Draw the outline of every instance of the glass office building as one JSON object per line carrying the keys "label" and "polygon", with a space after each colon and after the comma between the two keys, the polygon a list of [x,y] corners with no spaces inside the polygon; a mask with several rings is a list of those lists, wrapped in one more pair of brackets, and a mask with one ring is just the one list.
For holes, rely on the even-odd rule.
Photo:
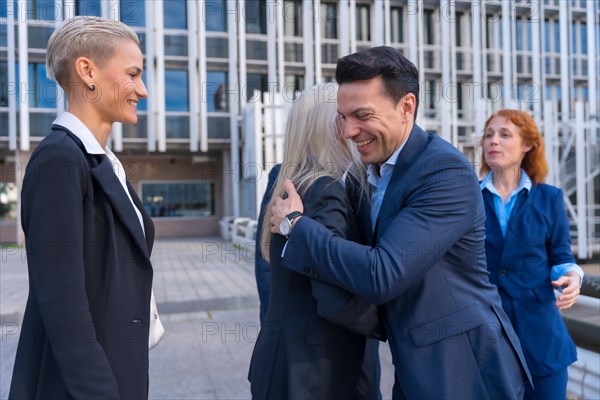
{"label": "glass office building", "polygon": [[[528,109],[553,140],[549,156],[554,159],[549,180],[564,187],[574,228],[582,222],[578,208],[585,208],[586,234],[597,245],[599,166],[598,136],[600,56],[600,5],[597,1],[567,0],[500,1],[496,0],[341,0],[337,1],[313,0],[62,0],[2,0],[0,7],[0,206],[3,238],[16,235],[18,220],[18,186],[31,151],[47,133],[56,113],[65,109],[64,94],[46,75],[44,60],[47,41],[58,21],[77,15],[92,15],[118,19],[133,27],[140,37],[145,60],[144,78],[150,96],[139,104],[139,121],[136,126],[114,125],[110,145],[126,167],[128,176],[156,223],[158,236],[212,235],[218,233],[218,220],[225,215],[255,216],[257,186],[245,174],[247,136],[243,128],[247,106],[268,103],[275,92],[291,102],[296,92],[315,83],[334,80],[336,58],[373,45],[390,45],[398,48],[419,67],[421,87],[418,124],[443,137],[478,163],[478,139],[487,115],[502,107]],[[585,180],[585,202],[578,198],[577,180]],[[273,156],[261,158],[261,169],[278,160]],[[583,121],[584,138],[576,138],[577,122]],[[577,158],[585,157],[585,169],[577,168]],[[583,153],[578,153],[576,144],[584,141]],[[264,127],[256,126],[259,137]]]}

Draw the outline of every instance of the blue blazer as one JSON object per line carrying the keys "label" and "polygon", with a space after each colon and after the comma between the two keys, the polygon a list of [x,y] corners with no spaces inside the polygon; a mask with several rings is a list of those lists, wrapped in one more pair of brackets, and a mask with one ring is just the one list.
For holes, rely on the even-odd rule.
{"label": "blue blazer", "polygon": [[268,306],[270,287],[271,268],[270,263],[265,260],[262,254],[261,243],[261,235],[263,227],[263,221],[267,206],[271,198],[275,184],[281,165],[277,163],[269,173],[267,186],[261,203],[256,233],[255,254],[255,275],[260,303],[260,322],[263,323],[265,318]]}
{"label": "blue blazer", "polygon": [[520,192],[508,223],[505,237],[503,238],[499,222],[494,210],[493,195],[486,188],[482,191],[486,213],[486,252],[490,281],[497,286],[502,300],[503,307],[511,320],[521,342],[530,371],[535,375],[547,375],[563,369],[576,360],[576,350],[558,309],[555,305],[555,297],[550,275],[552,266],[564,263],[575,263],[572,255],[568,221],[564,207],[562,190],[545,184],[534,184],[529,193],[526,189]]}
{"label": "blue blazer", "polygon": [[[291,234],[282,263],[285,267],[338,285],[365,298],[375,304],[381,304],[395,368],[394,398],[478,398],[519,398],[523,396],[526,367],[519,342],[508,318],[502,308],[497,290],[489,281],[485,262],[484,209],[476,175],[469,161],[456,149],[436,135],[428,134],[415,125],[395,167],[380,210],[373,247],[359,244],[338,237],[317,222],[307,217],[300,218]],[[368,201],[363,201],[358,223],[366,236],[371,225]]]}

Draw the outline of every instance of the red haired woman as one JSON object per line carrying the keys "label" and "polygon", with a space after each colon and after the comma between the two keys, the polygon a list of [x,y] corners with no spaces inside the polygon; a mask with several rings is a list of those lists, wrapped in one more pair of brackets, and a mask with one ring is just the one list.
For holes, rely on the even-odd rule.
{"label": "red haired woman", "polygon": [[[562,190],[543,183],[548,170],[542,137],[533,118],[523,111],[504,109],[495,113],[487,120],[481,141],[482,155],[481,175],[485,178],[480,182],[486,210],[486,253],[491,282],[497,286],[505,309],[520,339],[533,380],[534,387],[528,385],[524,399],[566,399],[567,367],[577,359],[576,350],[558,310],[571,307],[577,300],[583,272],[572,256],[568,222],[564,206]],[[555,288],[562,292],[556,299],[554,292]]]}

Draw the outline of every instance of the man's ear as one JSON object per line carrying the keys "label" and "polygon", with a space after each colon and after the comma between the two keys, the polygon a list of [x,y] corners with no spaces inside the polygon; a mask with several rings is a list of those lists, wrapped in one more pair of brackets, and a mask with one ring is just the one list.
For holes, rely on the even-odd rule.
{"label": "man's ear", "polygon": [[416,107],[416,98],[414,94],[410,93],[408,93],[401,99],[402,109],[403,107],[403,112],[408,115],[414,116],[415,111]]}
{"label": "man's ear", "polygon": [[77,75],[84,83],[88,87],[93,84],[95,76],[95,69],[96,67],[93,61],[86,57],[78,57],[75,62],[75,71]]}
{"label": "man's ear", "polygon": [[399,107],[402,113],[404,122],[408,122],[409,115],[411,118],[415,116],[414,115],[416,108],[416,98],[414,94],[408,93],[399,100],[397,108]]}

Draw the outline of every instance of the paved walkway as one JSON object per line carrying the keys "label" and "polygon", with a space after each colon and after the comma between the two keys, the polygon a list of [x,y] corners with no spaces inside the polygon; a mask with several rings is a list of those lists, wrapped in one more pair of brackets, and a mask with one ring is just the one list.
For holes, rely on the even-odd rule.
{"label": "paved walkway", "polygon": [[[150,352],[150,398],[158,399],[250,399],[249,384],[246,377],[253,346],[259,330],[258,303],[254,274],[254,255],[250,249],[237,249],[232,244],[217,238],[162,240],[156,241],[152,259],[155,270],[154,288],[159,310],[166,332],[162,342]],[[18,336],[18,330],[27,297],[27,273],[25,251],[19,248],[0,247],[1,254],[0,285],[0,321],[2,328],[0,347],[0,399],[7,399]],[[382,392],[385,398],[390,398],[393,381],[393,370],[388,346],[383,344],[380,348],[382,359]]]}

